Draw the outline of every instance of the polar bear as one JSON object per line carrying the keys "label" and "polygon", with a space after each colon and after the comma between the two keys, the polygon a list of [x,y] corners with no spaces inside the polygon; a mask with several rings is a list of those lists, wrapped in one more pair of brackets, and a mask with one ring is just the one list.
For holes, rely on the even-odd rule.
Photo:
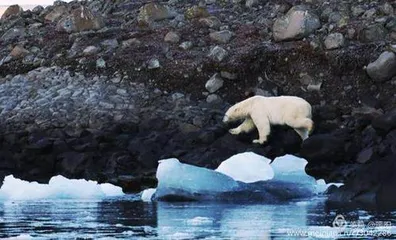
{"label": "polar bear", "polygon": [[243,123],[236,128],[229,130],[230,133],[236,135],[243,132],[250,132],[256,127],[259,133],[259,139],[253,140],[253,143],[257,143],[261,144],[265,143],[270,132],[270,124],[287,125],[293,128],[303,140],[307,139],[310,133],[312,132],[314,123],[311,119],[312,117],[312,107],[307,101],[299,97],[293,96],[279,96],[275,97],[253,96],[234,105],[227,110],[222,122],[227,123],[244,119]]}

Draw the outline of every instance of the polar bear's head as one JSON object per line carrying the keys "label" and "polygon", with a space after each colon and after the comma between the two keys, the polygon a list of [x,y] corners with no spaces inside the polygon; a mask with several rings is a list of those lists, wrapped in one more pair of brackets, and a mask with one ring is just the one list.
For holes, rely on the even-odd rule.
{"label": "polar bear's head", "polygon": [[242,119],[244,116],[243,117],[243,112],[240,106],[236,105],[235,105],[231,107],[230,107],[225,114],[225,116],[223,118],[223,123],[228,123]]}

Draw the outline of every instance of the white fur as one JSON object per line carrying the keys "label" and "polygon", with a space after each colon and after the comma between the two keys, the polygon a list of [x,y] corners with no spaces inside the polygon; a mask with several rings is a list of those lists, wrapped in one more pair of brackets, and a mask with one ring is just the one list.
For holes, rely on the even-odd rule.
{"label": "white fur", "polygon": [[231,134],[238,134],[244,132],[250,132],[256,127],[259,133],[259,139],[253,140],[253,143],[258,143],[262,144],[267,141],[267,138],[270,133],[270,125],[287,125],[293,128],[300,136],[304,140],[308,137],[313,128],[312,113],[311,105],[305,100],[301,98],[293,96],[265,97],[261,96],[254,96],[238,103],[232,106],[226,113],[222,122],[226,123],[244,119],[244,122],[236,128],[229,130]]}

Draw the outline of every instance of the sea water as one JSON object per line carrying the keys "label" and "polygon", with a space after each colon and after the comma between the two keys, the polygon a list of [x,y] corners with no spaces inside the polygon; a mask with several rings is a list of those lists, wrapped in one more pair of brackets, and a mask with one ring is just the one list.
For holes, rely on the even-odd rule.
{"label": "sea water", "polygon": [[[70,180],[60,176],[53,177],[48,184],[31,183],[7,176],[0,190],[0,239],[262,239],[337,239],[387,239],[396,237],[396,212],[372,212],[359,209],[334,209],[327,206],[323,192],[328,184],[314,179],[305,173],[306,160],[289,155],[275,159],[272,163],[264,157],[251,153],[241,153],[225,161],[215,170],[200,168],[182,163],[176,159],[161,160],[157,172],[159,183],[156,189],[151,189],[139,194],[124,194],[119,187],[85,180]],[[185,201],[173,202],[165,202],[160,198],[165,196],[181,197]]]}
{"label": "sea water", "polygon": [[[324,239],[346,238],[353,239],[359,238],[368,239],[377,237],[382,239],[394,237],[396,223],[394,219],[395,213],[375,213],[356,209],[352,211],[340,211],[328,209],[323,198],[309,199],[276,204],[207,202],[179,202],[175,203],[163,202],[142,202],[136,194],[100,199],[63,199],[41,200],[13,200],[0,202],[0,238],[21,239],[293,239],[297,238]],[[339,220],[340,216],[346,223],[345,227]]]}

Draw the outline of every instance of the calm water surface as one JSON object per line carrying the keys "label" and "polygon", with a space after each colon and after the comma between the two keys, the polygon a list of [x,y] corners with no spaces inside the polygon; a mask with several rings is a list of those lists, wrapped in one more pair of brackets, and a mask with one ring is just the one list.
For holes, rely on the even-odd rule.
{"label": "calm water surface", "polygon": [[[366,239],[375,239],[366,234],[387,234],[386,238],[394,237],[396,223],[395,219],[396,213],[389,212],[381,214],[359,210],[345,212],[327,209],[322,199],[315,199],[277,204],[263,204],[204,202],[167,203],[163,202],[155,203],[145,203],[136,201],[136,197],[129,197],[112,198],[101,200],[64,200],[60,199],[40,201],[0,201],[0,238],[8,238],[13,237],[37,239],[113,239],[117,238],[136,239],[293,239],[297,236],[314,239],[327,237],[331,240],[335,238],[334,234],[341,234],[336,228],[332,227],[337,214],[342,214],[342,220],[351,224],[356,223],[361,224],[344,229],[351,229],[355,231],[372,230],[372,232],[361,232],[360,237]],[[370,228],[374,222],[377,226]],[[353,237],[358,238],[359,234]]]}

